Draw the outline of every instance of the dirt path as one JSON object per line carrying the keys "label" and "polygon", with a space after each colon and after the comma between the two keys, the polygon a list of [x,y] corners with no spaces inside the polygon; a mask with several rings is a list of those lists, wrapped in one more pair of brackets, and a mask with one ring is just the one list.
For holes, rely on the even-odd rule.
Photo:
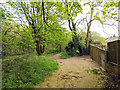
{"label": "dirt path", "polygon": [[[70,57],[72,58],[64,59],[60,59],[61,54],[58,54],[51,57],[51,58],[58,62],[59,64],[59,70],[55,72],[54,72],[52,76],[47,76],[45,82],[42,83],[37,85],[35,88],[98,88],[103,87],[104,83],[105,81],[106,83],[106,78],[107,78],[104,74],[99,68],[99,65],[98,65],[90,59],[90,56]],[[98,74],[94,74],[93,71],[93,69],[98,69]]]}

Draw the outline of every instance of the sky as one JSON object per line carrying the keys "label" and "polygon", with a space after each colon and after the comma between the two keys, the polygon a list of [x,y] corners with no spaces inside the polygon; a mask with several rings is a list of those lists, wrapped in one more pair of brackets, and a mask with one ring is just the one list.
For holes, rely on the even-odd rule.
{"label": "sky", "polygon": [[[115,23],[114,22],[116,23],[112,26],[106,25],[104,25],[104,28],[103,28],[101,23],[98,21],[93,21],[91,26],[90,31],[94,31],[98,33],[103,37],[107,38],[114,35],[117,36],[118,36],[118,21],[112,20],[114,19],[108,19],[110,20],[106,20],[108,21],[104,23],[111,24]],[[83,10],[83,14],[78,13],[77,17],[75,19],[76,22],[77,20],[82,18],[87,16],[86,15],[86,14],[90,9],[88,6],[84,7],[86,6],[82,6],[84,11]],[[85,30],[86,31],[88,30],[84,28],[86,26],[82,25],[79,25],[79,27]],[[67,22],[65,25],[62,26],[67,28],[68,31],[69,29],[68,24]],[[101,9],[101,7],[98,8]],[[81,4],[83,4],[82,2]],[[88,19],[89,21],[89,18]]]}
{"label": "sky", "polygon": [[[90,31],[94,31],[98,33],[103,37],[107,38],[114,35],[117,36],[118,36],[118,22],[115,23],[115,26],[111,26],[105,25],[104,28],[103,28],[101,23],[97,21],[93,21],[91,26]],[[66,21],[65,25],[62,26],[65,27],[68,31],[69,29],[68,24]],[[76,20],[79,19],[79,15],[78,17],[77,15]],[[86,28],[85,31],[87,31]],[[114,22],[113,20],[112,22]],[[117,27],[116,28],[116,26],[117,26]]]}
{"label": "sky", "polygon": [[[94,31],[97,32],[103,37],[107,38],[114,35],[117,36],[118,36],[118,24],[117,20],[116,23],[114,20],[111,20],[106,22],[106,23],[112,24],[114,21],[115,23],[115,25],[113,26],[104,25],[104,30],[101,23],[97,21],[93,21],[91,26],[90,31]],[[78,19],[82,19],[80,18],[85,17],[86,13],[87,12],[91,9],[88,7],[83,7],[84,12],[83,12],[82,16],[79,12],[76,18],[75,16],[75,23]],[[64,22],[67,22],[63,25],[62,26],[66,28],[66,29],[70,31],[68,25],[67,21]],[[84,25],[79,25],[78,27],[85,30],[86,31],[88,30],[86,30]],[[5,0],[0,0],[1,4],[2,3],[6,1],[9,1],[7,0],[3,1]],[[81,4],[83,4],[82,1]]]}

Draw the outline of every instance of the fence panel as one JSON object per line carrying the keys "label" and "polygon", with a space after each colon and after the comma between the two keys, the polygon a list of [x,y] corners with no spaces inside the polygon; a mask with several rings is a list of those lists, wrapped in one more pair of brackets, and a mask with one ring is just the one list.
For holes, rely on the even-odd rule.
{"label": "fence panel", "polygon": [[[106,70],[113,73],[113,74],[118,75],[120,76],[120,40],[115,40],[117,41],[109,42],[107,45],[107,52],[103,46],[94,45],[90,45],[90,52],[91,58],[95,61]],[[102,47],[104,48],[101,48]]]}
{"label": "fence panel", "polygon": [[96,45],[98,46],[95,45],[91,45],[90,48],[90,52],[91,58],[95,61],[101,66],[104,68],[105,68],[106,56],[107,51],[105,51],[105,50],[101,48],[101,46]]}
{"label": "fence panel", "polygon": [[119,64],[120,65],[119,61],[120,63],[119,57],[120,59],[120,40],[115,40],[117,41],[109,42],[107,46],[108,46],[108,62],[110,62],[114,63],[118,65]]}

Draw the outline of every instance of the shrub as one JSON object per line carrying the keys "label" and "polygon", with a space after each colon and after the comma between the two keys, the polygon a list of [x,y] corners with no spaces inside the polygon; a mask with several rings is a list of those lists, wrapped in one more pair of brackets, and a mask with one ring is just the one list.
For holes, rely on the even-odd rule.
{"label": "shrub", "polygon": [[62,59],[66,59],[70,57],[72,57],[65,52],[62,52],[61,55],[60,59],[61,58]]}
{"label": "shrub", "polygon": [[47,56],[38,56],[34,54],[35,55],[27,54],[29,55],[15,56],[17,57],[8,58],[4,59],[3,62],[3,70],[2,74],[3,72],[2,81],[2,87],[5,88],[21,88],[32,87],[37,84],[44,81],[45,76],[47,75],[51,75],[53,71],[58,70],[58,63],[57,63],[52,60]]}
{"label": "shrub", "polygon": [[[85,47],[81,44],[83,43],[79,43],[79,50],[71,40],[66,47],[65,49],[68,55],[73,56],[77,56],[85,54]],[[83,52],[80,52],[80,48],[82,51]]]}
{"label": "shrub", "polygon": [[30,29],[20,27],[19,25],[14,23],[10,23],[10,21],[5,21],[5,23],[2,23],[3,25],[2,29],[1,27],[2,33],[2,57],[4,57],[14,55],[18,55],[28,53],[34,52],[35,50],[35,46],[36,48],[34,41],[33,36],[32,38],[31,30],[28,30]]}
{"label": "shrub", "polygon": [[98,45],[102,44],[101,41],[95,41],[91,43],[93,44],[97,44]]}

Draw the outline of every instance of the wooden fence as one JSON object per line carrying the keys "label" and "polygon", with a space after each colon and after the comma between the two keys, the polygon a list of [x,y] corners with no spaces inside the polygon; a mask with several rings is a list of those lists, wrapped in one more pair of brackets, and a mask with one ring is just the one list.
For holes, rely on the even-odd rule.
{"label": "wooden fence", "polygon": [[108,62],[116,65],[120,65],[120,40],[115,40],[117,41],[110,42],[107,44],[108,48]]}
{"label": "wooden fence", "polygon": [[95,61],[106,70],[111,72],[118,73],[116,74],[120,73],[119,69],[120,71],[120,40],[115,40],[117,41],[109,42],[107,45],[107,50],[105,50],[105,46],[103,44],[102,46],[98,45],[90,45],[90,52],[91,58]]}
{"label": "wooden fence", "polygon": [[103,46],[95,45],[91,45],[90,48],[90,52],[91,58],[95,61],[101,66],[104,68],[105,68],[105,64],[107,60],[107,50],[106,52],[105,48],[101,48],[106,46],[101,45]]}

